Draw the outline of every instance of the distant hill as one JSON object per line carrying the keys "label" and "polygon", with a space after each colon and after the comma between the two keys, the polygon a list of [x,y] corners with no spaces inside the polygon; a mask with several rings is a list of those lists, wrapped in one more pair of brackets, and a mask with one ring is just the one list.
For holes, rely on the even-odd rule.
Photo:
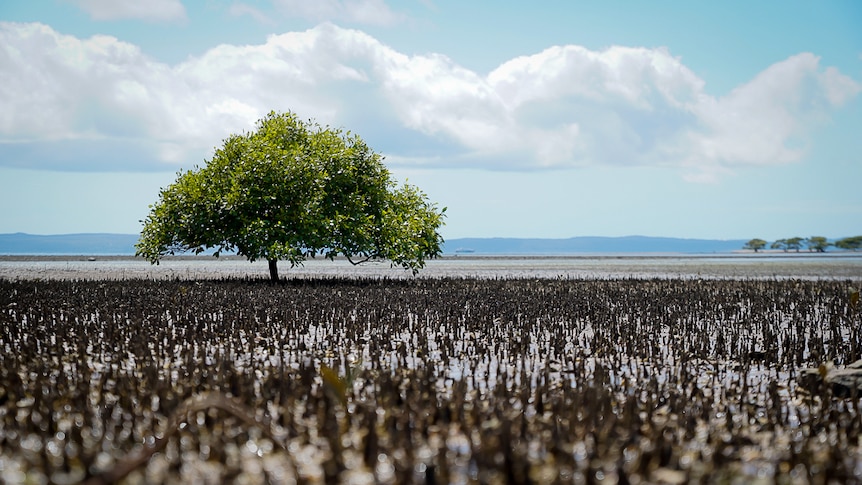
{"label": "distant hill", "polygon": [[580,253],[705,253],[728,252],[739,250],[746,244],[747,240],[724,240],[672,238],[637,236],[628,236],[624,237],[576,237],[564,239],[509,238],[467,238],[446,240],[444,253],[449,254],[467,253],[501,255],[553,255]]}
{"label": "distant hill", "polygon": [[[628,236],[624,237],[576,237],[565,239],[516,238],[463,238],[448,240],[444,245],[444,254],[509,255],[557,255],[583,253],[709,253],[728,252],[741,249],[746,240],[716,240]],[[13,255],[134,255],[134,247],[139,235],[119,234],[92,234],[36,235],[16,233],[12,234],[0,234],[0,254]]]}
{"label": "distant hill", "polygon": [[134,246],[137,243],[139,236],[126,234],[96,234],[36,235],[20,233],[0,234],[0,254],[11,255],[132,255],[136,252]]}

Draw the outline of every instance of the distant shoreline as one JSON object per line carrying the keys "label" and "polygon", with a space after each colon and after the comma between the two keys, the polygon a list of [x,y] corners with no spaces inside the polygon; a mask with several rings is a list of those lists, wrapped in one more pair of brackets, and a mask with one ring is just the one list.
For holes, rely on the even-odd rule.
{"label": "distant shoreline", "polygon": [[[428,261],[418,278],[562,278],[585,279],[607,278],[758,279],[845,279],[862,282],[862,252],[806,253],[740,253],[706,254],[654,253],[573,254],[565,255],[449,255]],[[198,255],[165,257],[157,266],[142,258],[125,255],[0,255],[0,280],[58,279],[69,280],[177,279],[186,280],[202,280],[228,278],[268,279],[267,261],[248,262],[244,257],[234,255],[218,257]],[[279,264],[280,274],[287,279],[302,278],[373,278],[398,279],[413,278],[412,273],[383,261],[354,266],[343,258],[332,260],[317,258],[295,267],[284,261]]]}
{"label": "distant shoreline", "polygon": [[[838,251],[821,253],[805,251],[796,252],[766,251],[755,253],[748,251],[708,253],[658,252],[628,253],[618,252],[598,253],[538,254],[493,254],[471,253],[446,254],[434,259],[441,260],[465,261],[472,260],[560,260],[663,259],[746,258],[754,259],[799,258],[862,258],[862,252]],[[119,254],[0,254],[0,262],[72,262],[103,261],[146,261],[140,256]],[[180,261],[245,261],[247,257],[236,255],[221,255],[217,258],[211,255],[176,255],[163,257],[161,262]],[[309,258],[309,261],[325,261],[326,258]],[[346,261],[345,257],[336,257],[335,261]]]}
{"label": "distant shoreline", "polygon": [[[469,258],[474,257],[533,258],[626,257],[656,257],[740,255],[764,256],[775,255],[790,257],[815,254],[802,247],[799,252],[765,248],[756,253],[745,248],[748,241],[736,239],[698,239],[633,235],[629,236],[578,236],[567,238],[523,238],[507,237],[457,238],[446,240],[441,249],[445,258]],[[139,238],[138,234],[94,234],[36,235],[21,233],[0,234],[0,255],[28,257],[61,257],[74,259],[83,256],[108,260],[118,258],[133,258]],[[853,252],[832,248],[827,254],[845,254]],[[214,252],[208,249],[202,257],[208,257]],[[222,252],[223,258],[236,257]],[[190,258],[194,255],[181,255],[180,258]],[[818,252],[817,257],[826,255]]]}

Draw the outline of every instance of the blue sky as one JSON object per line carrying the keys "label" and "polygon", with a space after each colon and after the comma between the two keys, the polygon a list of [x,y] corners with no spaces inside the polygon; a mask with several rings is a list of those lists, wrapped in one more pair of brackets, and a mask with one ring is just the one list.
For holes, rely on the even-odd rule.
{"label": "blue sky", "polygon": [[841,237],[862,234],[862,26],[862,1],[593,2],[589,1],[502,2],[346,0],[196,0],[5,0],[0,11],[0,232],[50,234],[92,232],[135,233],[161,188],[171,184],[177,171],[202,164],[228,134],[249,130],[268,110],[287,111],[356,132],[385,157],[395,177],[418,186],[449,212],[443,237],[548,237],[645,235],[696,238]]}

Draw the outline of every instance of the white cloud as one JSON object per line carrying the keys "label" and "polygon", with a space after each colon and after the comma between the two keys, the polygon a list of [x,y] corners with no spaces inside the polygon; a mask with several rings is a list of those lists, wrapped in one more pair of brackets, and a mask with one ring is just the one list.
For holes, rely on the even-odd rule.
{"label": "white cloud", "polygon": [[149,0],[145,1],[137,0],[69,0],[88,13],[93,19],[98,20],[139,19],[157,21],[167,21],[184,20],[186,16],[186,11],[180,0]]}
{"label": "white cloud", "polygon": [[685,163],[708,173],[742,165],[767,165],[794,162],[804,157],[808,132],[834,109],[845,103],[862,91],[862,85],[830,68],[823,71],[819,70],[819,59],[812,54],[803,53],[772,65],[749,82],[740,86],[724,97],[714,98],[701,95],[699,101],[691,107],[700,125],[688,129],[688,142],[681,147],[688,153]]}
{"label": "white cloud", "polygon": [[131,169],[152,166],[201,163],[228,133],[250,130],[257,119],[270,110],[292,110],[304,117],[349,128],[365,137],[392,162],[413,165],[519,169],[597,165],[657,165],[679,167],[688,180],[709,181],[743,166],[790,163],[803,157],[810,130],[860,93],[862,85],[832,68],[822,69],[816,56],[804,53],[776,63],[722,98],[705,94],[704,81],[665,49],[614,47],[598,52],[575,46],[552,47],[534,55],[512,59],[485,76],[460,66],[442,54],[407,56],[362,32],[323,24],[307,31],[273,35],[263,45],[221,45],[173,67],[151,59],[133,45],[105,36],[80,39],[58,33],[45,25],[0,23],[0,130],[0,160],[7,164],[56,166],[69,163],[75,147],[81,147],[95,168]]}
{"label": "white cloud", "polygon": [[274,4],[287,15],[300,17],[314,21],[325,21],[346,22],[367,25],[392,25],[404,20],[404,16],[391,10],[384,0],[273,0]]}
{"label": "white cloud", "polygon": [[272,19],[259,9],[247,4],[239,3],[233,3],[228,9],[228,13],[233,16],[239,17],[240,16],[247,15],[251,17],[261,24],[270,25],[275,23]]}

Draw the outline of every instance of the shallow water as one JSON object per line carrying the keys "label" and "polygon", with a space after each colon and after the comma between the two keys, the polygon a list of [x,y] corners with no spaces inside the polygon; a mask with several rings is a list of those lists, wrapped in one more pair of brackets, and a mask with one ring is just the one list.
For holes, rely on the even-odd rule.
{"label": "shallow water", "polygon": [[[754,279],[862,279],[862,254],[849,253],[831,254],[782,254],[761,255],[739,254],[682,255],[662,254],[511,257],[471,256],[455,256],[428,261],[426,268],[419,273],[419,277],[532,278],[661,278]],[[157,266],[140,259],[125,257],[99,257],[93,262],[86,257],[50,256],[20,257],[0,256],[0,278],[11,279],[206,279],[230,277],[267,278],[268,272],[266,261],[249,262],[242,258],[178,257],[165,259]],[[342,259],[334,261],[315,259],[293,268],[284,261],[278,266],[282,277],[364,277],[411,278],[410,272],[383,262],[355,266]]]}

